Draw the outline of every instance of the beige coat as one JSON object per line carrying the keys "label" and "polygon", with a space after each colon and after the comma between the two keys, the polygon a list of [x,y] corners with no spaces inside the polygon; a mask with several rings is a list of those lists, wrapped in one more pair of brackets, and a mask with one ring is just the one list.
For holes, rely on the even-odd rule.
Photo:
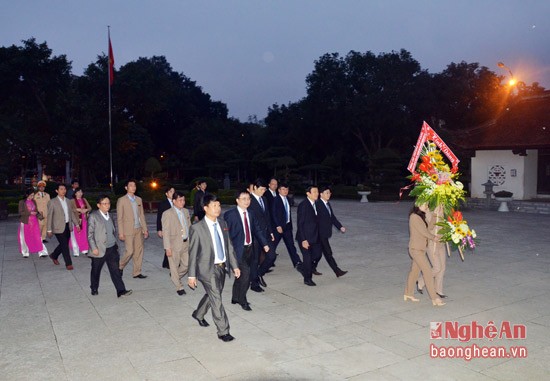
{"label": "beige coat", "polygon": [[[60,200],[58,196],[50,201],[48,205],[47,222],[47,231],[56,234],[60,234],[64,232],[65,228],[65,216],[63,208]],[[70,210],[70,206],[69,199],[65,198],[68,207],[69,221],[69,229],[72,230],[74,225],[78,225],[78,221]]]}
{"label": "beige coat", "polygon": [[165,211],[162,216],[162,222],[163,244],[165,250],[170,249],[174,251],[181,251],[183,246],[183,237],[185,236],[189,239],[189,230],[191,226],[191,222],[189,212],[187,209],[183,208],[182,213],[183,211],[184,218],[187,223],[187,232],[183,232],[183,228],[179,220],[175,207],[172,207]]}
{"label": "beige coat", "polygon": [[50,196],[47,192],[43,192],[43,196],[40,192],[36,192],[34,198],[35,201],[37,205],[38,210],[45,218],[47,215],[47,210],[48,204],[50,201]]}
{"label": "beige coat", "polygon": [[429,231],[433,231],[433,219],[430,220],[429,226],[426,226],[425,222],[418,214],[412,213],[409,218],[409,230],[410,236],[409,245],[409,249],[412,249],[424,251],[427,250],[428,240],[434,240],[436,236]]}
{"label": "beige coat", "polygon": [[[134,215],[130,199],[127,195],[126,195],[117,199],[117,229],[120,234],[128,235],[129,236],[134,235]],[[135,199],[137,204],[138,210],[138,215],[142,229],[142,233],[146,233],[148,231],[146,222],[144,214],[143,202],[140,197],[136,196]]]}

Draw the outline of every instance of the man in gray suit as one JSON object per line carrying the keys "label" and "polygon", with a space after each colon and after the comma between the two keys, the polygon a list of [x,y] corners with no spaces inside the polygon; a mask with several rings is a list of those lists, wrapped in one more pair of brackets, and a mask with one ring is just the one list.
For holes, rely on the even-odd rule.
{"label": "man in gray suit", "polygon": [[98,291],[100,276],[103,265],[107,263],[112,281],[117,291],[117,296],[120,297],[130,295],[133,291],[126,289],[119,271],[119,260],[120,258],[116,238],[115,226],[109,213],[111,204],[108,195],[101,195],[98,199],[97,206],[99,210],[92,212],[88,220],[88,227],[87,236],[91,252],[88,256],[91,260],[91,273],[90,277],[91,283],[91,295],[97,295]]}
{"label": "man in gray suit", "polygon": [[190,228],[188,286],[194,290],[197,285],[197,279],[201,282],[206,292],[196,309],[191,316],[198,321],[200,326],[205,327],[210,326],[204,317],[210,307],[212,310],[212,316],[216,325],[219,339],[225,342],[233,341],[234,337],[229,332],[229,322],[222,303],[222,295],[226,274],[232,270],[236,278],[240,278],[240,272],[233,247],[229,238],[227,225],[223,219],[219,219],[221,212],[221,205],[214,194],[206,194],[203,199],[203,208],[205,212],[205,217]]}

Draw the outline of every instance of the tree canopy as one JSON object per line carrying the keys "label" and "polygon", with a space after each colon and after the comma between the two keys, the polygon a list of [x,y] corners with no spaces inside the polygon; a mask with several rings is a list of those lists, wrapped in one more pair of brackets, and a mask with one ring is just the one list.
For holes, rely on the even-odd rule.
{"label": "tree canopy", "polygon": [[[375,54],[371,52],[327,53],[314,62],[312,71],[305,79],[306,97],[284,105],[272,104],[263,122],[251,117],[246,123],[228,117],[228,108],[223,102],[213,100],[195,81],[173,69],[164,56],[141,57],[122,66],[117,70],[112,88],[112,135],[114,172],[121,178],[151,176],[161,172],[168,177],[186,180],[201,176],[221,178],[225,172],[238,179],[274,175],[346,183],[386,181],[392,183],[401,176],[399,165],[408,159],[423,119],[446,131],[474,126],[496,117],[505,107],[512,94],[497,74],[476,63],[451,63],[440,73],[430,74],[405,50]],[[87,186],[109,182],[109,138],[108,121],[107,56],[101,55],[79,76],[73,75],[70,62],[65,55],[54,56],[46,44],[31,38],[18,46],[0,47],[0,170],[6,178],[13,178],[40,163],[48,167],[48,174],[63,175],[66,159],[71,161],[74,174]],[[522,96],[545,91],[535,82],[530,86],[520,84],[517,93]]]}

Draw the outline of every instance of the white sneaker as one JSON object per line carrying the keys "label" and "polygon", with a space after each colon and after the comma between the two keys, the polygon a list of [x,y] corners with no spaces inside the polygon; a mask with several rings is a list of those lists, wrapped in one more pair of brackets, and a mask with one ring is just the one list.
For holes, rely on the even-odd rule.
{"label": "white sneaker", "polygon": [[23,254],[21,255],[25,258],[28,258],[29,256],[28,252],[27,254]]}
{"label": "white sneaker", "polygon": [[74,257],[78,257],[79,255],[79,253],[74,253],[73,255]]}
{"label": "white sneaker", "polygon": [[46,257],[49,255],[46,253],[41,253],[40,252],[39,257]]}

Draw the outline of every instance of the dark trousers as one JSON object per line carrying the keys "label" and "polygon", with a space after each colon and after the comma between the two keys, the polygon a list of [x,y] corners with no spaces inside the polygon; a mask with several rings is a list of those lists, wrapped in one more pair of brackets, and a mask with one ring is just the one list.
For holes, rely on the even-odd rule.
{"label": "dark trousers", "polygon": [[165,268],[169,268],[169,264],[167,255],[166,254],[166,250],[164,253],[163,263],[162,261],[162,267]]}
{"label": "dark trousers", "polygon": [[312,274],[313,264],[318,262],[322,255],[321,243],[317,242],[318,243],[310,243],[309,249],[305,250],[299,242],[301,252],[303,257],[302,272],[305,280],[312,280]]}
{"label": "dark trousers", "polygon": [[60,254],[62,254],[66,266],[72,265],[72,260],[70,254],[69,247],[70,233],[69,224],[66,222],[64,232],[60,234],[55,234],[59,244],[54,250],[50,256],[52,258],[57,260]]}
{"label": "dark trousers", "polygon": [[248,303],[246,296],[248,290],[250,279],[250,265],[253,255],[253,249],[252,245],[244,247],[243,254],[238,263],[239,267],[241,273],[239,278],[236,278],[233,284],[232,293],[232,300],[242,305]]}
{"label": "dark trousers", "polygon": [[117,291],[117,295],[126,290],[119,269],[119,264],[120,258],[117,245],[107,248],[104,256],[99,258],[94,258],[93,253],[89,253],[88,257],[91,257],[91,272],[90,279],[91,283],[90,287],[93,292],[98,290],[101,272],[104,264],[107,263],[111,279]]}
{"label": "dark trousers", "polygon": [[283,229],[283,234],[278,233],[275,229],[274,236],[276,241],[273,242],[274,252],[277,247],[282,237],[284,242],[294,267],[295,267],[301,262],[300,258],[297,253],[296,249],[294,245],[294,241],[292,231],[290,228],[287,227]]}
{"label": "dark trousers", "polygon": [[[269,242],[268,245],[270,249],[268,253],[264,253],[263,246],[257,241],[253,241],[253,252],[250,264],[250,279],[251,287],[259,286],[259,276],[264,276],[271,267],[275,261],[276,257],[274,246],[272,241]],[[258,262],[262,251],[265,255],[264,261],[260,265]]]}
{"label": "dark trousers", "polygon": [[[337,273],[339,269],[337,264],[333,256],[333,253],[328,238],[321,238],[320,240],[322,252],[327,262],[331,268],[335,273]],[[315,270],[317,266],[318,262],[318,261],[313,263],[313,269]],[[320,257],[319,260],[321,259]]]}

